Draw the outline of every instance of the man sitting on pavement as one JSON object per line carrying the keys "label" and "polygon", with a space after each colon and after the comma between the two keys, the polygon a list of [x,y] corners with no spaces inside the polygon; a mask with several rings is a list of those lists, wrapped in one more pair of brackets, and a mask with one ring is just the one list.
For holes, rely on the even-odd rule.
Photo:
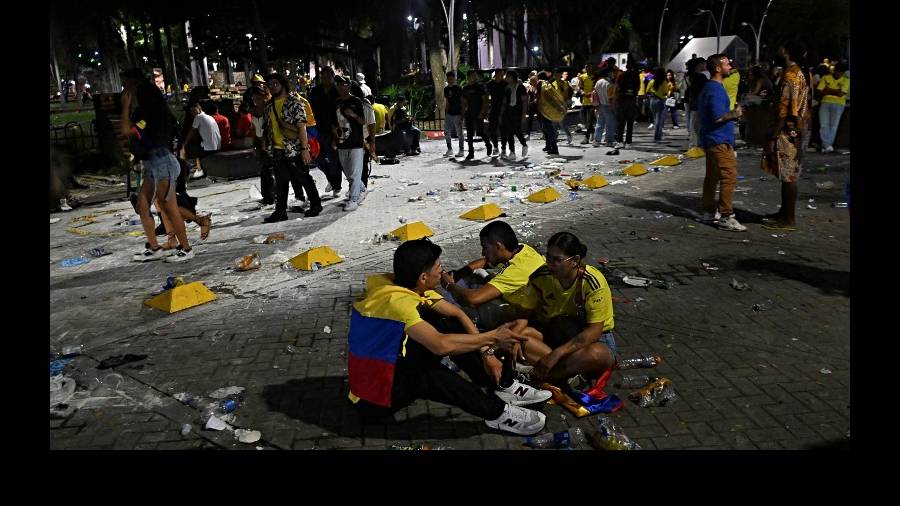
{"label": "man sitting on pavement", "polygon": [[[522,290],[527,284],[530,275],[544,264],[544,257],[528,244],[520,244],[513,229],[508,223],[501,221],[493,221],[484,227],[479,233],[483,256],[454,273],[444,273],[442,277],[442,285],[452,299],[458,304],[476,309],[469,314],[477,315],[477,322],[481,328],[493,328],[514,318],[522,297]],[[501,271],[483,285],[477,281],[473,283],[470,277],[475,270],[498,267]]]}
{"label": "man sitting on pavement", "polygon": [[[523,435],[538,433],[545,425],[545,415],[519,406],[548,399],[549,393],[514,403],[486,393],[477,386],[441,364],[441,357],[447,355],[473,359],[466,362],[485,363],[485,369],[494,358],[495,345],[509,350],[514,344],[528,341],[505,325],[490,331],[479,333],[470,319],[457,307],[444,301],[434,290],[441,281],[442,265],[440,260],[441,248],[426,239],[407,241],[398,247],[393,258],[394,273],[369,276],[365,296],[353,305],[348,336],[349,343],[348,364],[350,400],[359,406],[363,416],[388,416],[419,399],[427,399],[459,407],[469,413],[483,418],[489,427]],[[456,325],[442,317],[456,320]]]}

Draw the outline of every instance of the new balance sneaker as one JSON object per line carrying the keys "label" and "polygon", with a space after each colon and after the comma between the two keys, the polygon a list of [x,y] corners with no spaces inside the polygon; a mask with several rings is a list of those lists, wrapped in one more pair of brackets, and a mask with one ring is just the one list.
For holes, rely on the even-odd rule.
{"label": "new balance sneaker", "polygon": [[160,246],[155,250],[151,249],[148,242],[142,252],[134,254],[133,261],[138,262],[144,262],[162,259],[172,253],[172,250],[164,250]]}
{"label": "new balance sneaker", "polygon": [[739,232],[743,232],[747,230],[747,227],[739,223],[734,217],[734,215],[730,215],[722,218],[718,221],[718,228],[725,230]]}
{"label": "new balance sneaker", "polygon": [[193,249],[186,251],[182,249],[181,245],[178,245],[175,250],[174,254],[166,258],[165,261],[170,263],[174,263],[183,262],[191,259],[194,257],[194,253]]}
{"label": "new balance sneaker", "polygon": [[518,406],[529,405],[545,401],[552,397],[551,391],[537,389],[528,385],[522,384],[518,380],[514,380],[512,385],[505,389],[499,389],[495,391],[496,395],[506,402]]}
{"label": "new balance sneaker", "polygon": [[454,154],[452,148],[448,148],[444,154],[443,155],[444,157],[448,157]]}
{"label": "new balance sneaker", "polygon": [[709,224],[710,223],[718,222],[721,218],[721,214],[717,211],[714,213],[704,212],[700,219],[700,222]]}
{"label": "new balance sneaker", "polygon": [[527,157],[528,151],[528,146],[524,144],[523,144],[521,148],[521,157],[523,158]]}
{"label": "new balance sneaker", "polygon": [[501,416],[494,420],[485,420],[485,424],[491,428],[509,432],[520,435],[530,435],[535,434],[543,429],[546,422],[546,416],[542,413],[532,410],[508,404],[507,403]]}

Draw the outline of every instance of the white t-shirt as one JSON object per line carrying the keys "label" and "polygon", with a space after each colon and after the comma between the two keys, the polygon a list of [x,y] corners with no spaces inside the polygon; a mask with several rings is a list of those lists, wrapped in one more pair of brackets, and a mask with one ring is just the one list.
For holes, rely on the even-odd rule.
{"label": "white t-shirt", "polygon": [[[366,125],[372,125],[376,124],[374,108],[367,100],[362,100],[363,104],[364,114]],[[368,131],[364,132],[364,137],[368,136]]]}
{"label": "white t-shirt", "polygon": [[365,83],[360,83],[360,87],[364,94],[364,97],[367,97],[373,94],[371,90]]}
{"label": "white t-shirt", "polygon": [[251,116],[251,120],[255,130],[255,134],[257,138],[262,138],[264,134],[263,127],[263,118],[261,117]]}
{"label": "white t-shirt", "polygon": [[218,151],[221,147],[221,137],[218,126],[214,118],[202,112],[193,118],[192,128],[196,128],[199,132],[201,139],[201,146],[204,151]]}
{"label": "white t-shirt", "polygon": [[611,83],[605,78],[601,78],[603,79],[598,80],[594,87],[594,89],[597,93],[599,97],[599,101],[601,105],[609,105],[608,89]]}

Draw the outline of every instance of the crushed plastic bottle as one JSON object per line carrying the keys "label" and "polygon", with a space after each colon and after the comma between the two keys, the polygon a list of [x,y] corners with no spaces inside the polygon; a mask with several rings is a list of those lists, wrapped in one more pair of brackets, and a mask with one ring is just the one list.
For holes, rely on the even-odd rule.
{"label": "crushed plastic bottle", "polygon": [[539,436],[531,437],[526,437],[526,445],[539,449],[558,449],[569,448],[571,445],[571,437],[568,431],[559,431],[561,432],[543,434]]}
{"label": "crushed plastic bottle", "polygon": [[84,345],[69,345],[62,348],[60,357],[76,356],[82,354],[84,351]]}
{"label": "crushed plastic bottle", "polygon": [[671,381],[667,378],[661,378],[647,386],[630,394],[629,398],[641,407],[658,406],[664,406],[674,401],[676,396]]}
{"label": "crushed plastic bottle", "polygon": [[187,436],[191,431],[192,430],[192,426],[190,424],[184,423],[181,430],[181,435],[183,436]]}
{"label": "crushed plastic bottle", "polygon": [[90,258],[86,256],[82,255],[82,256],[64,259],[61,263],[61,267],[71,267],[86,264],[90,262]]}
{"label": "crushed plastic bottle", "polygon": [[397,444],[391,445],[390,450],[410,450],[417,451],[422,450],[426,451],[443,450],[453,450],[453,448],[449,446],[445,445],[441,443],[415,443],[417,444],[405,445]]}
{"label": "crushed plastic bottle", "polygon": [[311,265],[311,270],[314,271],[321,269],[322,265],[320,262],[313,262]]}
{"label": "crushed plastic bottle", "polygon": [[622,360],[618,364],[618,369],[623,370],[641,368],[651,368],[656,366],[663,362],[661,355],[652,355],[648,356],[643,354],[639,356]]}
{"label": "crushed plastic bottle", "polygon": [[754,312],[759,312],[766,311],[770,309],[771,309],[773,302],[772,300],[768,300],[764,303],[760,303],[754,304],[752,308]]}
{"label": "crushed plastic bottle", "polygon": [[845,208],[849,207],[847,202],[836,202],[834,203],[832,203],[832,207],[835,208]]}
{"label": "crushed plastic bottle", "polygon": [[91,257],[96,258],[112,254],[113,253],[102,247],[90,249],[88,253]]}
{"label": "crushed plastic bottle", "polygon": [[629,438],[615,422],[609,416],[604,416],[599,418],[599,433],[592,435],[592,441],[597,449],[608,450],[641,450],[640,446]]}
{"label": "crushed plastic bottle", "polygon": [[261,262],[259,257],[257,253],[252,253],[237,259],[234,261],[235,269],[239,271],[246,271],[258,269],[261,267]]}

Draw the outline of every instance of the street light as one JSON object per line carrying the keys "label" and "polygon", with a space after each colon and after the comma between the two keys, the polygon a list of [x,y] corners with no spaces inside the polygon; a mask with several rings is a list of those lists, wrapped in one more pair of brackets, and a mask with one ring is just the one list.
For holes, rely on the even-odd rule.
{"label": "street light", "polygon": [[668,10],[667,6],[668,4],[668,0],[666,0],[661,15],[658,32],[658,42],[657,46],[658,52],[657,56],[657,61],[660,66],[662,62],[661,57],[661,32],[666,11]]}
{"label": "street light", "polygon": [[[721,26],[719,22],[716,19],[711,10],[707,9],[699,9],[695,15],[699,15],[708,14],[712,20],[716,29],[717,37],[717,46],[716,53],[718,54],[720,50]],[[726,0],[725,4],[726,4],[723,8],[722,16],[724,19],[724,11],[726,6],[727,8],[727,0]]]}
{"label": "street light", "polygon": [[408,15],[407,18],[407,20],[411,22],[413,21],[413,17],[412,15]]}
{"label": "street light", "polygon": [[538,52],[539,51],[539,47],[537,46],[535,46],[532,48],[534,52]]}
{"label": "street light", "polygon": [[747,22],[742,22],[740,26],[748,26],[753,32],[755,38],[756,44],[755,59],[757,64],[759,62],[759,58],[761,37],[763,27],[765,20],[767,16],[767,12],[773,0],[769,0],[764,11],[759,27],[758,32],[755,28],[751,23]]}

